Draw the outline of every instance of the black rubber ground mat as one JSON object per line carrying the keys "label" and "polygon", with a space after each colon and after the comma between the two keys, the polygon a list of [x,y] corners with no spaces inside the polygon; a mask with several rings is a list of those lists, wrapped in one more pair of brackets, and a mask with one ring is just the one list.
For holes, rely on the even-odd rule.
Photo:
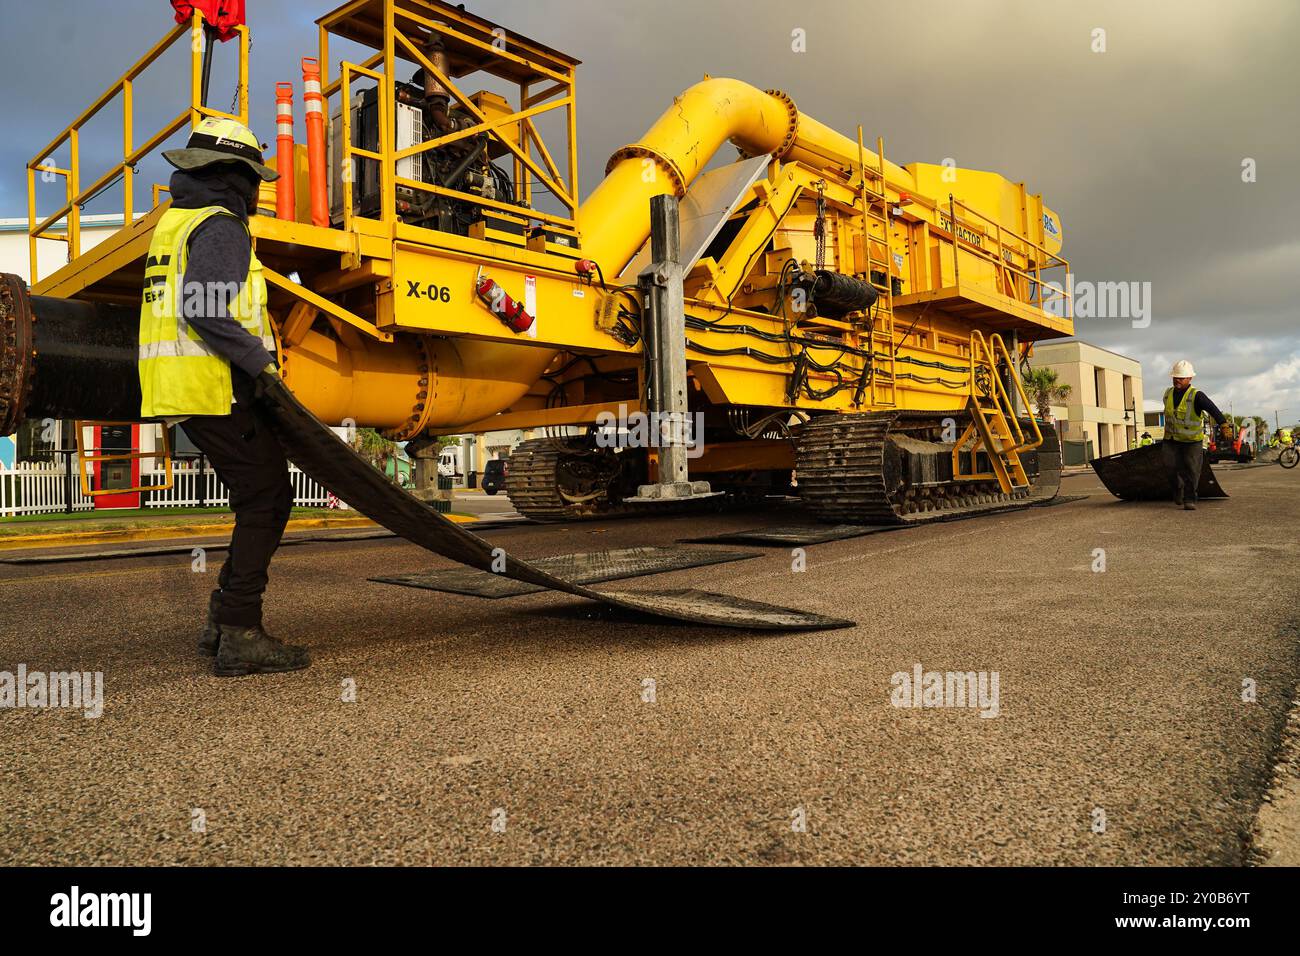
{"label": "black rubber ground mat", "polygon": [[[591,584],[748,559],[760,556],[759,552],[731,551],[676,547],[641,547],[635,548],[566,554],[536,559],[530,562],[535,567],[576,584]],[[455,568],[401,575],[381,576],[369,579],[376,582],[493,599],[517,596],[547,590],[542,587],[471,568]]]}
{"label": "black rubber ground mat", "polygon": [[902,530],[906,525],[800,525],[769,528],[759,528],[706,536],[678,539],[682,543],[744,544],[777,547],[791,547],[804,546],[857,537],[882,532]]}
{"label": "black rubber ground mat", "polygon": [[390,482],[304,407],[280,380],[263,381],[260,402],[289,459],[313,479],[367,517],[421,547],[471,567],[492,573],[494,564],[504,563],[503,576],[638,612],[695,623],[758,630],[821,630],[854,626],[853,622],[823,615],[753,602],[727,595],[678,590],[654,592],[598,591],[562,578],[515,557],[431,510]]}
{"label": "black rubber ground mat", "polygon": [[[1172,491],[1163,456],[1162,443],[1158,443],[1092,460],[1090,465],[1107,489],[1116,497],[1126,500],[1172,500]],[[1209,460],[1204,457],[1197,493],[1199,499],[1221,498],[1228,497],[1213,474]]]}

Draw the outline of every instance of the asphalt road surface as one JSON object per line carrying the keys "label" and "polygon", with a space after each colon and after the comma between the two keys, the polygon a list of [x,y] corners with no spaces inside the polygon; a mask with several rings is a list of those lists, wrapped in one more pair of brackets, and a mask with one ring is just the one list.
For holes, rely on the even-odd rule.
{"label": "asphalt road surface", "polygon": [[[800,634],[749,633],[646,621],[553,593],[493,601],[367,583],[367,576],[451,565],[397,539],[372,539],[286,547],[275,560],[266,624],[281,638],[313,647],[314,667],[298,674],[219,680],[192,647],[221,556],[200,574],[188,554],[40,566],[0,566],[0,670],[103,672],[103,716],[36,708],[0,710],[0,864],[584,863],[1241,864],[1251,857],[1250,831],[1270,776],[1297,678],[1300,475],[1274,467],[1222,472],[1230,498],[1186,514],[1169,505],[1116,503],[1090,475],[1066,479],[1064,491],[1093,497],[1066,505],[811,546],[801,573],[787,548],[751,560],[620,583],[629,589],[692,586],[856,619],[854,629]],[[513,525],[486,533],[523,557],[671,542],[680,537],[798,521],[790,512],[547,526]],[[900,707],[899,677],[922,671],[987,673],[985,706]]]}

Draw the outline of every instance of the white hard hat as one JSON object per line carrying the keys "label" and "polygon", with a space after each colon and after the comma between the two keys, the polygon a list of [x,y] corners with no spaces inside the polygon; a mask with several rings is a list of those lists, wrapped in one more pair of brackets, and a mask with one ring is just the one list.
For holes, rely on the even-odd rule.
{"label": "white hard hat", "polygon": [[1194,367],[1190,361],[1184,359],[1174,363],[1171,372],[1171,377],[1176,378],[1190,378],[1194,377],[1195,373]]}

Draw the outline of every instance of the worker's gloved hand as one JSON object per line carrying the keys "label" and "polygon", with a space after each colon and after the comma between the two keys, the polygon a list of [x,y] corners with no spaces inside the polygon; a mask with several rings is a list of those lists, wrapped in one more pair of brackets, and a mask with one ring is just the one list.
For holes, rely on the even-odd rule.
{"label": "worker's gloved hand", "polygon": [[258,375],[254,381],[254,395],[255,399],[261,399],[273,388],[281,382],[279,371],[275,364],[268,364]]}

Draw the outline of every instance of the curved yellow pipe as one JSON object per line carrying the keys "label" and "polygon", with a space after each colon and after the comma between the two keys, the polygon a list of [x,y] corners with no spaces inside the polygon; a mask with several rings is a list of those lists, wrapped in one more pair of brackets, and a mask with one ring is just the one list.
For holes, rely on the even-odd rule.
{"label": "curved yellow pipe", "polygon": [[578,210],[583,254],[601,263],[607,275],[617,274],[649,236],[649,199],[669,192],[681,196],[718,149],[730,140],[751,154],[777,153],[783,146],[795,120],[784,101],[738,80],[718,78],[704,80],[682,93],[640,140],[617,151],[608,163],[606,177]]}
{"label": "curved yellow pipe", "polygon": [[339,425],[349,419],[360,427],[396,428],[407,419],[418,402],[420,391],[427,390],[427,377],[419,371],[425,364],[419,339],[412,336],[399,337],[388,345],[367,345],[351,350],[337,339],[315,331],[308,331],[298,343],[283,349],[281,370],[286,384],[305,405],[326,424]]}
{"label": "curved yellow pipe", "polygon": [[433,377],[432,410],[427,424],[431,426],[452,427],[480,420],[508,408],[525,395],[538,380],[557,353],[546,349],[460,339],[439,339],[430,343]]}
{"label": "curved yellow pipe", "polygon": [[[649,236],[649,201],[653,196],[672,192],[680,197],[723,144],[730,142],[747,155],[771,154],[778,159],[796,161],[814,168],[855,168],[859,162],[858,143],[798,111],[790,97],[778,91],[763,91],[740,80],[709,77],[682,93],[640,140],[617,151],[609,160],[606,177],[580,208],[578,218],[584,255],[601,263],[606,275],[618,274]],[[892,182],[909,185],[913,177],[903,168],[886,161],[886,175]],[[864,158],[871,169],[880,165],[869,150]]]}

